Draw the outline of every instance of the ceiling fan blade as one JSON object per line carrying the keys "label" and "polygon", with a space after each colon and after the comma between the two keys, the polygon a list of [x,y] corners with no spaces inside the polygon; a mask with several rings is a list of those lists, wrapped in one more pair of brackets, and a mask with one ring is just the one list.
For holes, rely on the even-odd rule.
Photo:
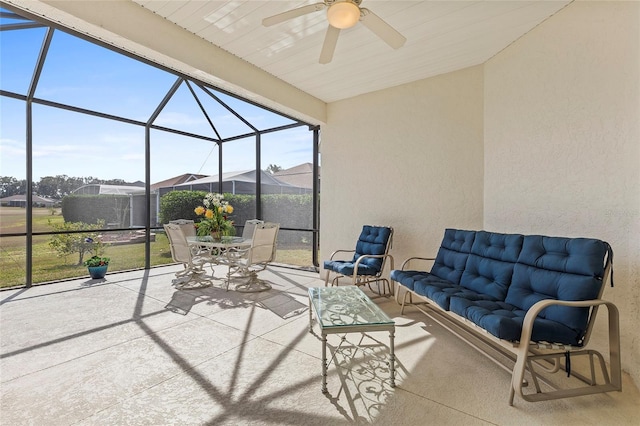
{"label": "ceiling fan blade", "polygon": [[340,33],[340,29],[334,27],[328,24],[328,28],[326,33],[319,60],[319,64],[326,64],[331,62],[337,43],[338,37]]}
{"label": "ceiling fan blade", "polygon": [[365,8],[361,8],[361,22],[365,26],[393,48],[397,49],[404,45],[406,38],[374,13]]}
{"label": "ceiling fan blade", "polygon": [[270,17],[264,18],[262,22],[263,26],[267,27],[278,24],[291,19],[310,13],[314,12],[319,11],[325,8],[325,3],[316,3],[287,11],[279,14],[274,15]]}

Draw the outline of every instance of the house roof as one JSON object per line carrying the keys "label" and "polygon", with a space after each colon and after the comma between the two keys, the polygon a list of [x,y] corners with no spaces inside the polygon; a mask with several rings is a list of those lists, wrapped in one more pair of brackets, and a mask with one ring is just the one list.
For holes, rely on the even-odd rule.
{"label": "house roof", "polygon": [[188,173],[177,176],[155,183],[151,185],[151,191],[155,190],[159,188],[175,186],[184,183],[193,181],[207,177],[207,175],[201,174],[197,174]]}
{"label": "house roof", "polygon": [[[238,171],[222,173],[222,182],[232,182],[230,181],[242,182],[255,183],[256,179],[255,170],[246,170],[242,171]],[[261,184],[267,184],[283,186],[293,186],[276,178],[271,175],[271,174],[261,171]],[[175,187],[186,186],[208,183],[215,183],[219,181],[218,175],[212,175],[177,185],[174,185]]]}
{"label": "house roof", "polygon": [[88,185],[83,185],[72,191],[75,194],[96,194],[100,195],[125,194],[129,194],[144,191],[144,186],[120,185],[94,184],[86,184]]}
{"label": "house roof", "polygon": [[288,169],[279,171],[274,173],[273,176],[279,180],[290,184],[294,186],[311,189],[313,188],[313,163],[304,163],[297,166],[292,167]]}
{"label": "house roof", "polygon": [[[2,198],[0,198],[0,202],[5,203],[13,201],[26,202],[26,194],[17,194],[19,195],[14,195]],[[32,195],[32,202],[35,203],[49,204],[57,202],[56,200],[49,198],[36,195]]]}

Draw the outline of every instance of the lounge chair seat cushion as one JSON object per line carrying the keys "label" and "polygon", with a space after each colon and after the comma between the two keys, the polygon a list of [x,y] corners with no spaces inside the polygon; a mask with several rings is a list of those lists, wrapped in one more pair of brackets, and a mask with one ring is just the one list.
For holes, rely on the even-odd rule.
{"label": "lounge chair seat cushion", "polygon": [[[355,262],[349,261],[329,260],[324,262],[324,268],[346,276],[352,276],[354,272],[355,266]],[[358,266],[358,271],[357,275],[375,275],[380,271],[380,266],[376,264],[370,265],[362,261]]]}

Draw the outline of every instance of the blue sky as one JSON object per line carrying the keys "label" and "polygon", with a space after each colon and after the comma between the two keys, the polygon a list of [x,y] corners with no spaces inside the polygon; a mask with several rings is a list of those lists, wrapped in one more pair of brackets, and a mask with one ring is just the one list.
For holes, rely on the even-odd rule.
{"label": "blue sky", "polygon": [[[175,76],[56,30],[34,97],[146,122],[176,80]],[[36,182],[43,176],[64,174],[76,177],[94,177],[102,179],[144,180],[144,127],[114,121],[35,104],[33,111],[33,178]],[[219,148],[213,143],[160,131],[151,131],[151,183],[185,173],[217,174]],[[0,89],[26,95],[45,32],[44,28],[0,32]],[[25,126],[25,102],[1,96],[0,101],[0,175],[24,179],[26,175]],[[289,131],[265,134],[262,138],[261,169],[273,163],[286,168],[312,161],[312,134],[305,125]],[[187,87],[183,84],[158,117],[155,124],[193,133],[216,137]],[[220,135],[225,138],[252,131],[225,108],[193,86]],[[253,170],[255,163],[254,137],[223,144],[224,171]],[[262,129],[292,123],[287,119],[217,92],[219,97],[257,128]]]}

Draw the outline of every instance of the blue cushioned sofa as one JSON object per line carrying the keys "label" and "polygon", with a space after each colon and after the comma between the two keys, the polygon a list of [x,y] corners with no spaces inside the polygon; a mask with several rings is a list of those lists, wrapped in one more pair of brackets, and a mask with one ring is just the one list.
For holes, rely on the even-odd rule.
{"label": "blue cushioned sofa", "polygon": [[[478,349],[489,347],[512,360],[512,381],[509,398],[512,405],[515,392],[526,401],[537,401],[621,390],[621,378],[618,310],[612,303],[602,300],[603,291],[612,274],[612,249],[606,242],[595,239],[554,237],[535,235],[506,234],[483,231],[446,229],[436,258],[411,257],[404,262],[401,269],[391,271],[390,278],[396,284],[396,297],[401,298],[403,312],[408,302],[448,327],[454,326],[458,334]],[[609,357],[611,376],[607,370],[603,356],[587,346],[598,307],[605,305],[609,314]],[[587,386],[544,391],[539,383],[539,367],[548,372],[562,371],[587,382]],[[586,377],[571,368],[571,358],[585,355],[589,361],[590,376]],[[599,360],[603,384],[597,384],[593,357]],[[536,391],[523,393],[529,377],[534,381]],[[430,270],[411,267],[425,261],[433,263]]]}

